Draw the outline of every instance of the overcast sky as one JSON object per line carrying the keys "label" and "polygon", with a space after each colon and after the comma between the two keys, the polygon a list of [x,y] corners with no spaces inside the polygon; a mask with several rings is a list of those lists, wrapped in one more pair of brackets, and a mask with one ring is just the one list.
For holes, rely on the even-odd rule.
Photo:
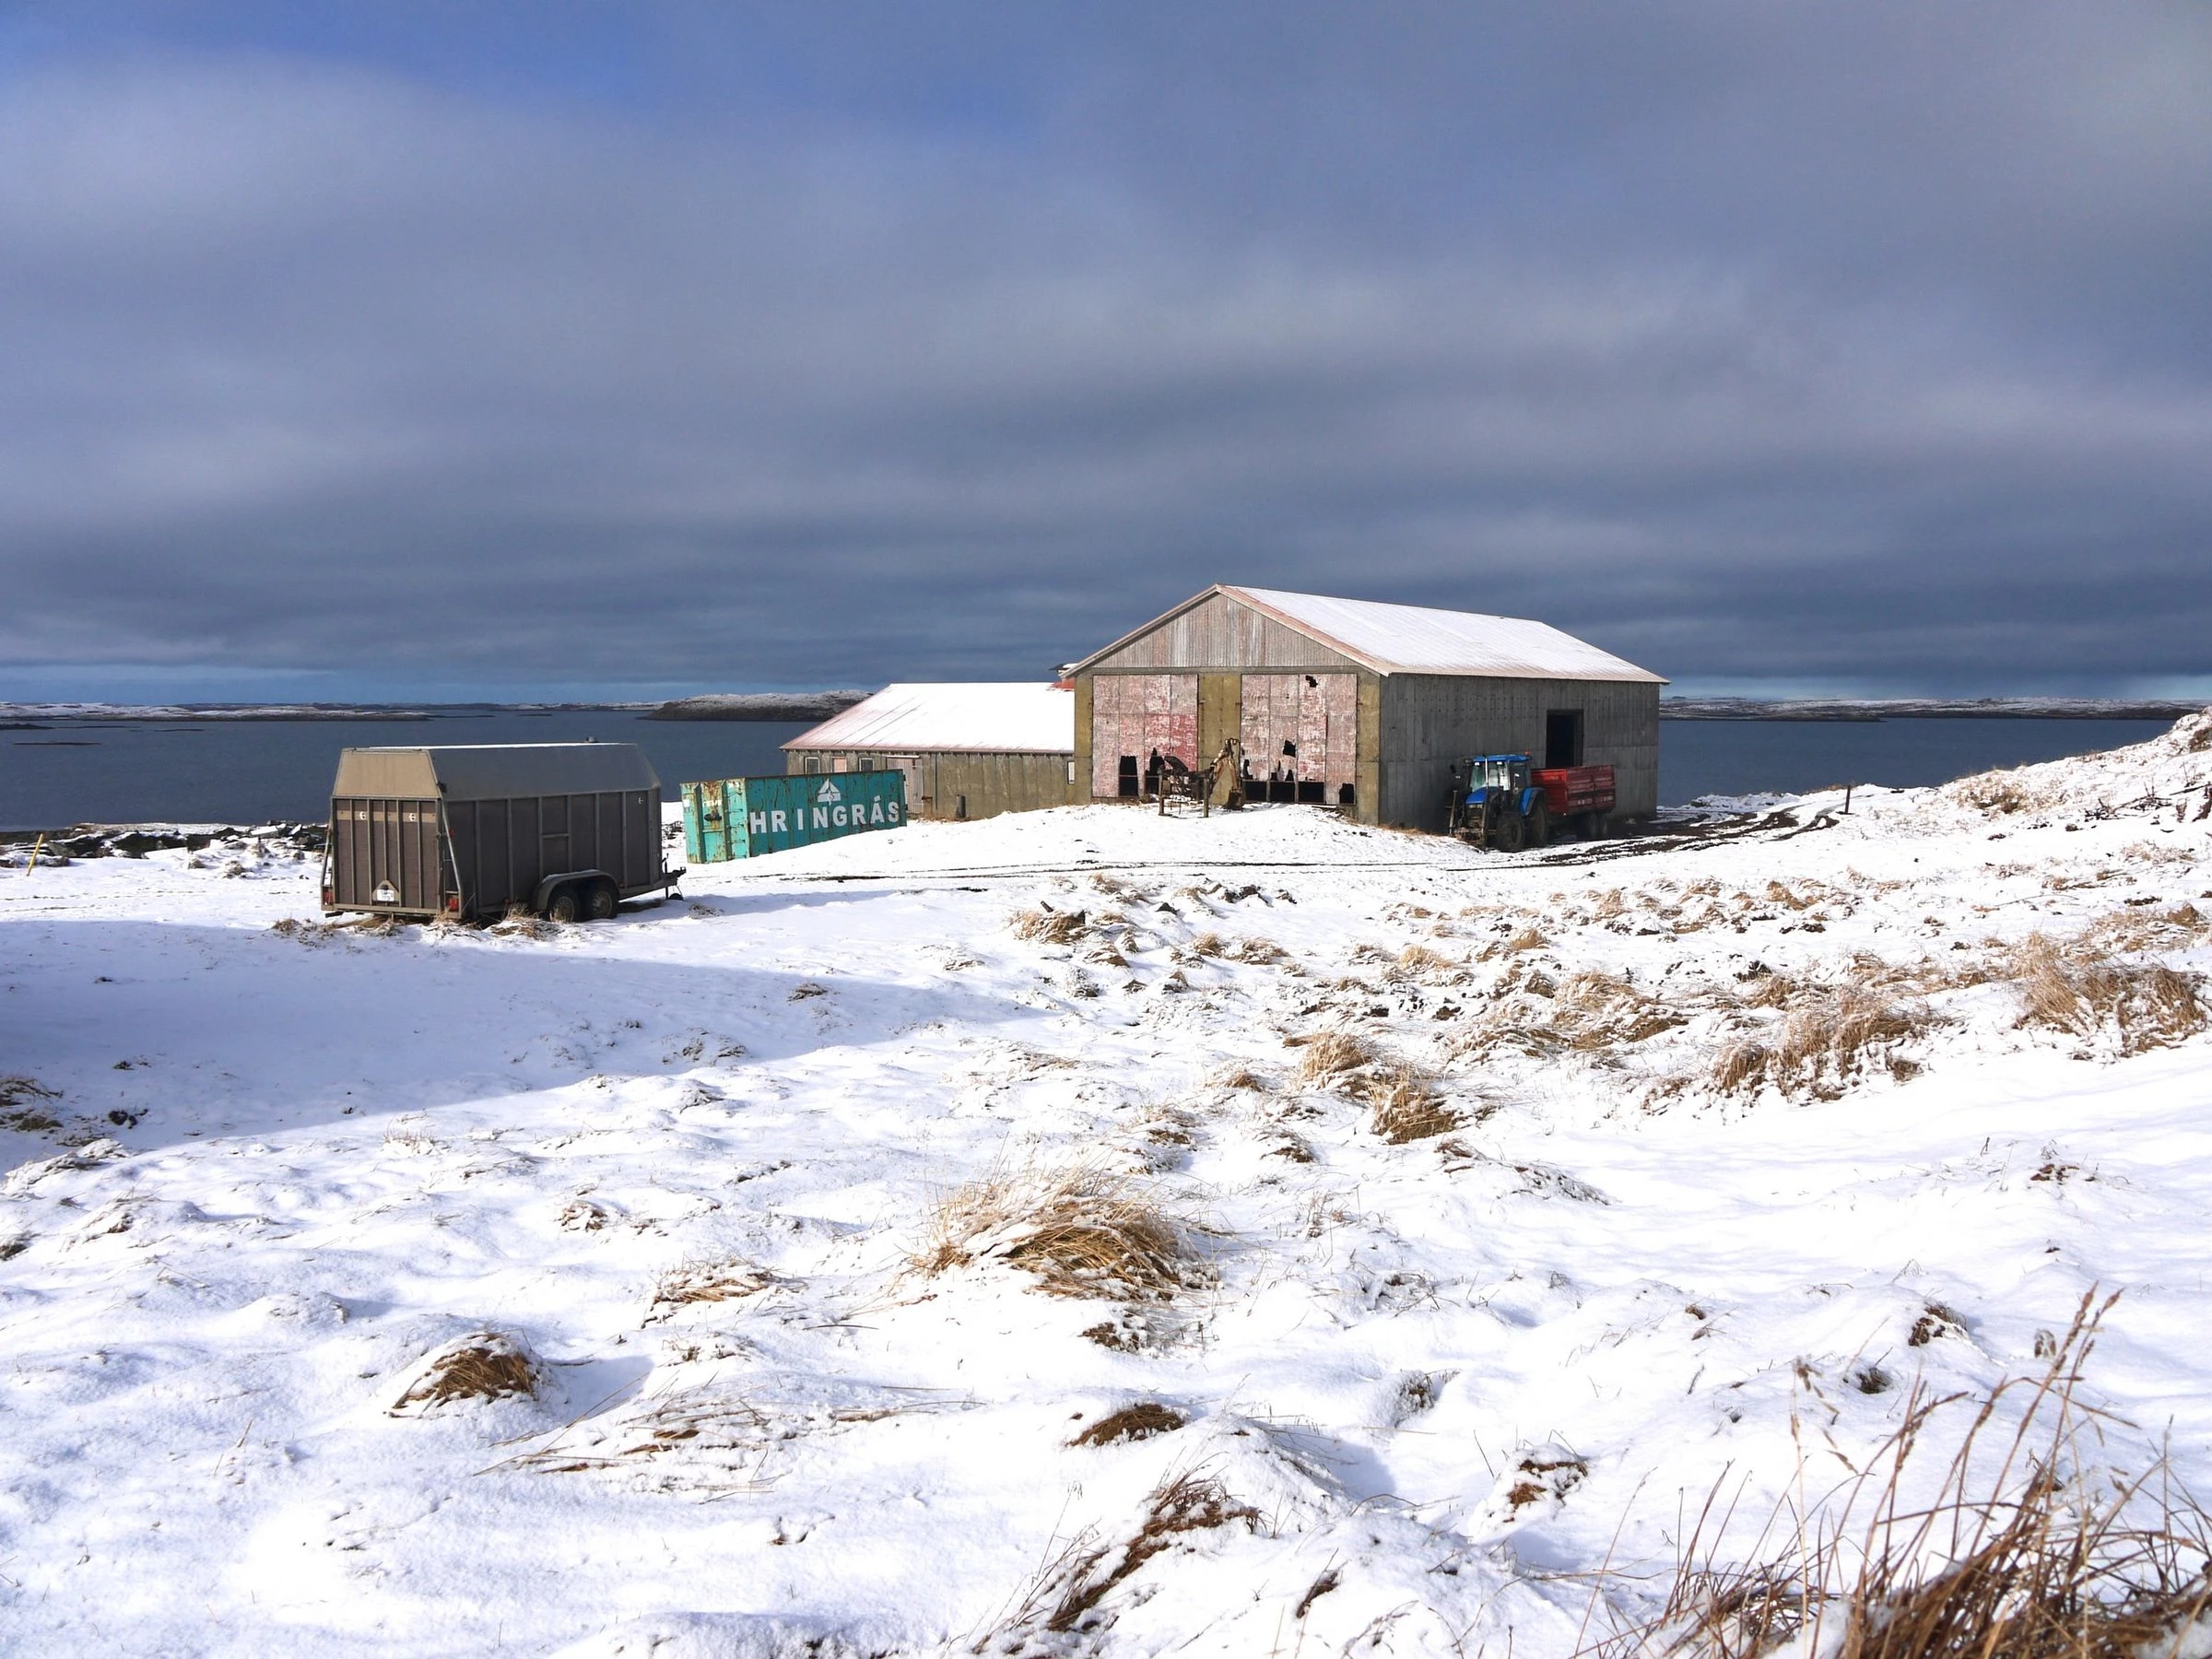
{"label": "overcast sky", "polygon": [[1373,4],[636,5],[68,4],[0,4],[0,697],[576,696],[1043,675],[1217,580],[1543,618],[1699,690],[2212,692],[2212,6],[2176,4]]}

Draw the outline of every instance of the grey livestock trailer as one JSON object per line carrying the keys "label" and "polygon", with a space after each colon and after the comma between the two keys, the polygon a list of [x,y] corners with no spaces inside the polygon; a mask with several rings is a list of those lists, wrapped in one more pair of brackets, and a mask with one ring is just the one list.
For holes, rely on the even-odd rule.
{"label": "grey livestock trailer", "polygon": [[622,900],[672,888],[683,873],[665,867],[658,778],[638,747],[629,744],[554,743],[492,746],[349,748],[342,750],[334,789],[322,887],[323,911],[464,920],[496,917],[518,908],[564,922],[611,917]]}

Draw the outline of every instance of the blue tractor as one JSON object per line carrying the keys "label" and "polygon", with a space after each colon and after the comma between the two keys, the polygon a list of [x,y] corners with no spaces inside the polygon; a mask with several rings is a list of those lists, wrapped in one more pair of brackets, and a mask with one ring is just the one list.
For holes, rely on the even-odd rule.
{"label": "blue tractor", "polygon": [[1447,819],[1450,831],[1466,841],[1510,853],[1544,845],[1549,835],[1549,810],[1546,789],[1533,777],[1531,758],[1525,753],[1477,756],[1454,770]]}

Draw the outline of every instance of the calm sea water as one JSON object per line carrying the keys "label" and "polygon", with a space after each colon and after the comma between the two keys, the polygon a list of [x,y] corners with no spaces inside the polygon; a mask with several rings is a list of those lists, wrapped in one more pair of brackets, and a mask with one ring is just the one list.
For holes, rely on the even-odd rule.
{"label": "calm sea water", "polygon": [[628,711],[496,712],[442,714],[425,720],[339,722],[55,723],[44,730],[0,732],[0,829],[54,828],[79,822],[173,821],[244,823],[324,819],[340,748],[388,745],[515,743],[595,740],[636,742],[651,759],[671,800],[681,781],[783,772],[780,745],[809,727],[806,722],[657,722]]}
{"label": "calm sea water", "polygon": [[1661,726],[1661,800],[1678,805],[1709,794],[1793,793],[1854,782],[1905,787],[1936,784],[1991,769],[2051,760],[2141,742],[2170,728],[2171,722],[2124,720],[1910,719],[1877,722],[1663,721]]}
{"label": "calm sea water", "polygon": [[[78,822],[319,820],[324,816],[338,750],[348,746],[598,740],[637,742],[653,762],[670,799],[683,780],[782,772],[780,745],[806,728],[805,723],[653,722],[623,711],[496,712],[386,722],[55,723],[43,730],[0,732],[0,829],[54,828]],[[2058,759],[2141,741],[2167,728],[2164,722],[2056,720],[1906,720],[1871,723],[1663,722],[1661,799],[1678,804],[1703,794],[1798,791],[1853,782],[1904,786],[1937,783],[1989,768]]]}

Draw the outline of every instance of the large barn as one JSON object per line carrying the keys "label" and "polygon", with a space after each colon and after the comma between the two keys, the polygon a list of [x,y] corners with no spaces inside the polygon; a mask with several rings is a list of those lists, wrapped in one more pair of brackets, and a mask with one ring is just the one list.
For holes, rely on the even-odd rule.
{"label": "large barn", "polygon": [[1075,697],[1066,688],[1048,683],[905,683],[892,685],[783,745],[788,773],[903,771],[909,811],[915,817],[967,819],[1066,804],[1077,798],[1073,768]]}
{"label": "large barn", "polygon": [[1616,769],[1618,816],[1646,818],[1656,810],[1660,677],[1535,620],[1217,584],[1065,670],[1074,687],[1075,799],[1135,797],[1156,757],[1176,756],[1194,769],[1211,761],[1230,736],[1241,738],[1253,798],[1328,804],[1366,823],[1441,830],[1453,764],[1477,753],[1528,752],[1539,766],[1610,765]]}

